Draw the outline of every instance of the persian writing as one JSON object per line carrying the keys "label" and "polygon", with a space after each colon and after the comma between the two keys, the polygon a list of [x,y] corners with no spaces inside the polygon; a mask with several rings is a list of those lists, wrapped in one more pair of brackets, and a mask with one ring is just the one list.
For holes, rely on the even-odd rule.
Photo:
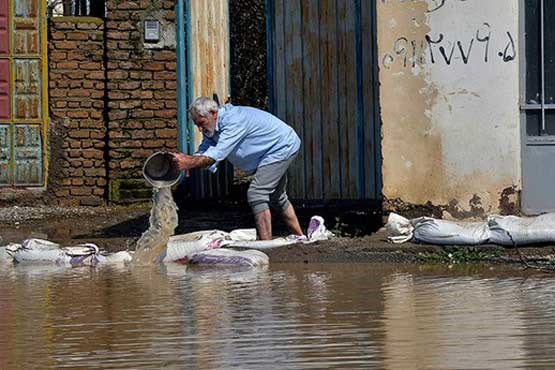
{"label": "persian writing", "polygon": [[[391,51],[383,54],[380,61],[383,68],[390,69],[394,63],[401,63],[403,67],[414,67],[425,64],[443,64],[449,66],[453,65],[456,60],[468,65],[471,61],[486,63],[491,62],[494,49],[494,38],[491,26],[487,23],[483,23],[470,38],[454,39],[443,33],[427,34],[420,40],[410,39],[405,36],[400,36],[393,42]],[[514,38],[509,30],[496,37],[497,45],[502,45],[500,49],[495,51],[497,56],[505,63],[515,60],[517,52]]]}

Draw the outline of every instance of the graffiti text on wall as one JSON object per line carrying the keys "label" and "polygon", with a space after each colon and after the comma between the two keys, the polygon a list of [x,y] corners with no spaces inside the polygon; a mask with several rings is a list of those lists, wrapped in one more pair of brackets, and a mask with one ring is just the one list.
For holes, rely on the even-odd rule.
{"label": "graffiti text on wall", "polygon": [[[393,42],[392,51],[384,54],[380,61],[384,68],[390,69],[393,64],[397,63],[401,63],[403,67],[415,67],[417,64],[421,65],[429,63],[434,64],[443,64],[450,66],[455,60],[459,60],[466,65],[472,61],[477,61],[487,63],[492,59],[492,52],[494,52],[492,45],[493,36],[491,26],[487,23],[483,23],[476,31],[474,35],[468,39],[454,40],[449,40],[445,34],[441,33],[436,35],[426,34],[423,40],[412,40],[404,36],[399,37]],[[514,38],[508,30],[502,37],[501,42],[502,47],[498,50],[495,50],[496,56],[506,63],[513,61],[516,57],[516,48]]]}
{"label": "graffiti text on wall", "polygon": [[[429,4],[427,12],[430,13],[434,12],[440,9],[446,5],[446,3],[450,2],[465,2],[468,0],[429,0]],[[381,0],[382,3],[385,4],[396,2],[401,4],[418,2],[423,0]]]}

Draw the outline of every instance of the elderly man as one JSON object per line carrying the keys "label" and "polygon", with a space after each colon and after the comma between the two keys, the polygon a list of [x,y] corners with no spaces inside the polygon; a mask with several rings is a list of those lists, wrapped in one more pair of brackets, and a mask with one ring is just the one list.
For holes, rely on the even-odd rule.
{"label": "elderly man", "polygon": [[270,203],[277,206],[281,213],[284,221],[292,234],[302,237],[303,233],[300,227],[295,211],[286,194],[287,169],[298,153],[300,146],[300,139],[292,128],[276,117],[259,109],[228,104],[221,107],[212,99],[205,97],[198,97],[189,108],[189,116],[204,136],[197,152],[192,156],[179,153],[174,154],[175,160],[181,171],[196,168],[208,168],[214,173],[219,162],[227,158],[235,166],[248,174],[255,174],[247,193],[247,200],[254,214],[257,233],[260,240],[270,240],[272,236],[271,214],[269,209]]}

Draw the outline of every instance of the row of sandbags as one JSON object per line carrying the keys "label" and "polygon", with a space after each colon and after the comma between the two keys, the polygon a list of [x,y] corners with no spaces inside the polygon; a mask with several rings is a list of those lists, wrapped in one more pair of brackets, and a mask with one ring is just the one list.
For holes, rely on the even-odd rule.
{"label": "row of sandbags", "polygon": [[421,217],[410,220],[394,213],[390,213],[386,226],[390,234],[389,240],[395,243],[401,243],[409,241],[422,243],[444,245],[476,245],[488,243],[506,246],[514,246],[536,244],[555,243],[555,213],[549,213],[533,217],[502,216],[496,215],[489,216],[486,221],[473,222],[450,221],[426,217]]}
{"label": "row of sandbags", "polygon": [[[26,239],[21,244],[13,243],[0,248],[0,264],[12,263],[29,265],[48,264],[71,267],[109,265],[123,265],[132,262],[134,251],[124,251],[113,253],[102,253],[96,245],[89,243],[73,246],[65,247],[47,240],[37,239]],[[209,236],[215,236],[218,232],[214,231],[195,240],[191,239],[186,241],[179,239],[171,240],[163,254],[158,257],[158,262],[168,263],[215,264],[245,266],[260,266],[269,264],[269,257],[264,253],[257,250],[239,250],[223,248],[223,244],[219,242],[213,243]]]}
{"label": "row of sandbags", "polygon": [[[258,249],[266,249],[298,243],[312,243],[319,240],[325,240],[334,235],[326,229],[323,218],[319,216],[313,216],[308,227],[306,236],[300,237],[293,236],[265,241],[256,240],[256,229],[239,229],[228,232],[217,230],[208,230],[174,236],[170,237],[166,248],[157,258],[158,263],[179,263],[211,265],[261,266],[270,264],[268,256]],[[13,243],[6,246],[0,247],[0,264],[12,263],[27,264],[55,264],[61,266],[93,266],[115,264],[125,264],[131,262],[133,258],[133,251],[123,251],[115,253],[102,253],[97,246],[91,243],[81,244],[76,246],[64,247],[51,241],[39,239],[28,239],[20,243]]]}

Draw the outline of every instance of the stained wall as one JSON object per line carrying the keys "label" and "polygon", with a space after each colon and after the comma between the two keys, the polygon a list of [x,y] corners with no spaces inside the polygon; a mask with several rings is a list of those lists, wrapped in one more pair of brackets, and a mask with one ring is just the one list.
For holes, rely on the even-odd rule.
{"label": "stained wall", "polygon": [[379,82],[382,126],[383,188],[385,210],[403,210],[421,207],[433,215],[454,218],[482,217],[492,212],[513,213],[519,210],[519,193],[521,188],[518,41],[518,0],[377,0]]}

